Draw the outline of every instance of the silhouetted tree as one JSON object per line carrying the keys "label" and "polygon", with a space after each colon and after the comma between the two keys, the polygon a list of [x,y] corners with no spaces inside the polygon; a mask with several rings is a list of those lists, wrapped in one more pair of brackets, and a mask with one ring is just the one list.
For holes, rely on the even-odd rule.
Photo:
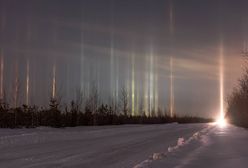
{"label": "silhouetted tree", "polygon": [[128,116],[129,112],[128,106],[129,108],[128,101],[129,96],[126,88],[124,87],[122,87],[121,91],[121,95],[120,100],[121,98],[120,102],[121,100],[122,113],[123,111],[124,116]]}
{"label": "silhouetted tree", "polygon": [[230,122],[241,126],[248,127],[248,65],[248,53],[247,51],[243,53],[243,55],[245,64],[245,68],[242,76],[239,80],[238,82],[238,86],[234,88],[234,89],[231,95],[230,94],[227,100],[228,105],[227,112],[227,116]]}
{"label": "silhouetted tree", "polygon": [[58,102],[55,98],[51,98],[50,101],[50,105],[49,103],[50,110],[49,108],[48,113],[51,113],[47,115],[51,117],[48,118],[48,125],[52,126],[53,127],[61,127],[61,113],[58,107],[59,107],[59,103]]}

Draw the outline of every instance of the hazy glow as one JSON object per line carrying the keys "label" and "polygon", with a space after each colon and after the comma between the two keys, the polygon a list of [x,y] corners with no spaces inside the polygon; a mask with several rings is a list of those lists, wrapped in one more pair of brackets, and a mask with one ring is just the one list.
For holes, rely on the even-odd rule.
{"label": "hazy glow", "polygon": [[85,75],[84,70],[85,70],[84,63],[85,60],[84,55],[84,40],[83,42],[84,38],[83,35],[83,31],[81,31],[81,61],[80,59],[81,63],[80,67],[81,71],[81,75],[80,73],[81,77],[81,82],[80,80],[81,84],[81,90],[82,92],[85,88],[83,87],[85,87],[84,82],[85,78],[84,73]]}
{"label": "hazy glow", "polygon": [[[136,115],[140,115],[138,114],[139,110],[139,93],[140,95],[139,90],[139,85],[137,81],[136,83]],[[136,76],[137,76],[137,75],[136,74]]]}
{"label": "hazy glow", "polygon": [[158,98],[159,100],[158,93],[158,73],[156,70],[155,79],[155,89],[154,87],[155,91],[154,90],[155,94],[155,101],[154,99],[155,103],[154,102],[155,105],[155,111],[157,116],[158,112],[158,105],[159,107],[158,102]]}
{"label": "hazy glow", "polygon": [[220,56],[219,60],[220,58],[219,63],[219,81],[220,87],[219,85],[220,91],[219,95],[220,93],[220,119],[218,120],[223,121],[224,119],[224,115],[225,117],[224,112],[224,69],[223,65],[224,67],[223,62],[223,45],[221,41],[220,48]]}
{"label": "hazy glow", "polygon": [[173,73],[173,59],[171,56],[170,61],[170,115],[171,117],[175,115],[174,112],[174,88]]}
{"label": "hazy glow", "polygon": [[15,69],[15,76],[14,91],[14,107],[17,107],[18,96],[19,86],[19,78],[18,74],[19,76],[18,67],[18,63],[16,60]]}
{"label": "hazy glow", "polygon": [[222,128],[226,126],[227,124],[227,122],[225,118],[219,118],[216,122],[217,125]]}
{"label": "hazy glow", "polygon": [[119,62],[118,55],[115,63],[116,67],[116,73],[115,78],[116,76],[115,83],[115,100],[117,100],[116,104],[117,102],[118,104],[119,96],[119,64],[118,60]]}
{"label": "hazy glow", "polygon": [[53,71],[52,84],[52,98],[54,99],[56,95],[56,64],[54,64],[53,67]]}
{"label": "hazy glow", "polygon": [[1,56],[0,71],[0,99],[2,100],[4,95],[2,94],[4,94],[3,91],[3,81],[4,75],[3,77],[4,73],[4,61],[3,50],[1,50]]}
{"label": "hazy glow", "polygon": [[[149,75],[146,71],[145,75],[144,88],[143,87],[144,91],[143,90],[144,98],[144,110],[146,114],[146,116],[149,116],[150,114],[148,108],[148,96],[149,84],[148,86],[149,80]],[[147,64],[146,62],[146,66],[147,68]]]}
{"label": "hazy glow", "polygon": [[[173,68],[173,58],[171,55],[170,60],[170,105],[169,103],[170,111],[170,115],[172,118],[175,114],[174,113],[174,89]],[[171,44],[171,51],[172,49],[173,44],[174,26],[175,22],[174,17],[174,9],[173,4],[172,2],[174,1],[170,1],[169,14],[169,18],[170,16],[169,20],[170,20],[169,24],[170,28]]]}
{"label": "hazy glow", "polygon": [[116,76],[115,71],[115,53],[114,44],[113,35],[111,32],[111,42],[110,46],[111,44],[110,49],[110,79],[111,77],[110,81],[111,83],[110,87],[111,85],[110,91],[111,89],[111,95],[114,102],[113,102],[115,105],[116,95],[116,90],[115,92],[116,87],[116,83],[115,76]]}
{"label": "hazy glow", "polygon": [[[0,62],[1,60],[0,65],[0,76],[1,74],[0,79],[0,99],[2,100],[4,96],[3,89],[4,85],[3,87],[4,72],[4,53],[3,48],[1,48],[0,59],[1,59]],[[0,32],[3,33],[5,28],[5,10],[1,9],[1,28]]]}
{"label": "hazy glow", "polygon": [[134,67],[135,69],[134,55],[133,53],[132,58],[132,115],[135,115],[135,70]]}
{"label": "hazy glow", "polygon": [[[128,115],[145,115],[149,116],[158,114],[158,110],[162,110],[170,116],[181,115],[194,115],[206,117],[217,116],[223,118],[225,113],[225,100],[223,104],[224,91],[231,90],[241,72],[239,65],[242,60],[234,55],[242,46],[241,42],[245,39],[243,30],[237,33],[230,31],[229,27],[234,24],[241,29],[243,25],[240,20],[234,19],[243,16],[245,11],[241,7],[233,18],[229,8],[232,4],[221,6],[230,19],[226,20],[221,17],[216,20],[204,12],[211,11],[216,14],[220,12],[218,8],[211,8],[211,5],[203,5],[199,2],[188,2],[188,5],[177,3],[173,0],[160,1],[155,4],[151,1],[143,4],[141,9],[139,3],[132,3],[126,6],[121,3],[99,1],[96,6],[92,1],[65,3],[60,4],[44,2],[44,6],[50,5],[52,10],[37,12],[38,6],[30,2],[17,4],[14,12],[22,18],[21,24],[19,17],[5,17],[11,16],[12,8],[7,2],[1,2],[0,30],[1,38],[0,52],[4,52],[0,56],[0,98],[7,98],[11,106],[18,105],[22,103],[30,105],[34,103],[40,106],[45,106],[49,98],[57,98],[60,93],[63,97],[63,103],[67,103],[78,98],[79,93],[84,99],[82,106],[87,105],[87,100],[91,98],[92,90],[98,88],[99,104],[107,104],[121,112],[122,108],[122,88],[128,91]],[[219,49],[223,50],[220,46],[220,37],[221,33],[224,39],[231,41],[224,44],[224,58],[225,67],[232,66],[232,68],[224,68],[227,77],[223,76],[223,65],[219,67],[220,55]],[[198,29],[194,32],[195,24],[187,24],[189,18],[199,21]],[[247,51],[248,41],[244,41],[244,51]],[[16,59],[18,64],[18,74],[15,70],[15,63]],[[238,8],[243,3],[235,3]],[[33,17],[38,14],[40,19]],[[44,30],[43,24],[48,25]],[[193,10],[196,6],[200,10]],[[26,59],[29,58],[29,66]],[[7,24],[8,19],[12,22]],[[220,36],[210,36],[216,34]]]}
{"label": "hazy glow", "polygon": [[27,64],[26,67],[27,65],[26,70],[26,105],[29,105],[29,89],[30,81],[29,83],[30,79],[30,67],[29,60],[27,60]]}
{"label": "hazy glow", "polygon": [[223,45],[222,41],[221,41],[219,49],[219,79],[219,97],[220,101],[219,99],[220,105],[219,116],[216,122],[216,124],[217,124],[221,127],[225,127],[227,123],[226,118],[225,120],[224,103],[224,71],[223,56],[224,58],[223,51],[224,53]]}
{"label": "hazy glow", "polygon": [[153,103],[154,97],[154,91],[153,93],[154,89],[154,79],[153,64],[154,57],[153,53],[153,49],[151,47],[150,60],[150,84],[149,93],[150,93],[149,97],[150,95],[149,100],[149,111],[151,115],[152,109],[153,111],[154,101]]}

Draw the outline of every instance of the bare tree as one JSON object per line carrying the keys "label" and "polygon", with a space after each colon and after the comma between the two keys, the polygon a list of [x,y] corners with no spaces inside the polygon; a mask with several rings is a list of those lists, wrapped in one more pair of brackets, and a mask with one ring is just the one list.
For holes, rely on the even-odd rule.
{"label": "bare tree", "polygon": [[98,90],[95,84],[93,83],[91,87],[91,92],[90,90],[89,98],[88,96],[85,104],[85,105],[93,114],[97,112],[97,108],[99,107],[100,101]]}
{"label": "bare tree", "polygon": [[84,103],[85,91],[84,91],[80,89],[79,88],[76,92],[76,98],[75,103],[77,107],[77,110],[79,110],[83,109]]}
{"label": "bare tree", "polygon": [[121,92],[121,97],[120,98],[122,111],[125,116],[127,116],[129,111],[128,108],[128,98],[129,96],[126,88],[124,87],[122,87]]}

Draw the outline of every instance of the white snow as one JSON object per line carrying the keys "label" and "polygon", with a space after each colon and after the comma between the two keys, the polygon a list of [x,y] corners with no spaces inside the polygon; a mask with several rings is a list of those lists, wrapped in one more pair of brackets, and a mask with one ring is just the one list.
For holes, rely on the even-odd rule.
{"label": "white snow", "polygon": [[39,167],[81,167],[85,168],[110,167],[116,168],[129,167],[133,167],[147,158],[155,152],[161,153],[159,152],[167,150],[168,146],[176,142],[180,136],[189,137],[195,132],[207,126],[203,124],[191,124],[187,125],[171,124],[166,124],[164,125],[134,125],[114,126],[92,127],[81,127],[61,129],[45,128],[45,127],[34,129],[0,129],[0,167],[8,168],[15,167],[23,167],[27,168],[30,167],[34,168]]}
{"label": "white snow", "polygon": [[248,134],[247,130],[230,125],[224,128],[209,124],[177,124],[156,125],[132,125],[112,126],[90,127],[81,127],[58,129],[42,127],[34,129],[0,129],[0,168],[52,168],[56,167],[71,168],[105,168],[136,168],[155,167],[153,168],[172,167],[179,168],[188,167],[192,168],[197,167],[244,167],[248,162],[248,148],[246,144],[248,141]]}
{"label": "white snow", "polygon": [[245,129],[233,126],[234,125],[228,125],[225,127],[220,127],[216,125],[213,125],[208,128],[196,133],[191,137],[184,144],[181,148],[166,155],[166,157],[156,161],[151,162],[143,167],[162,168],[166,167],[175,168],[210,168],[243,168],[247,167],[248,161],[248,148],[247,144],[248,142],[248,131]]}

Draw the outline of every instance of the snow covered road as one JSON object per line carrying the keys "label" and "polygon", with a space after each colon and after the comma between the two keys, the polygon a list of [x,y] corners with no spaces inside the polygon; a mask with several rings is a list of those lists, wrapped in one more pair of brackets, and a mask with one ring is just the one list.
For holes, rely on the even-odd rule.
{"label": "snow covered road", "polygon": [[215,125],[207,124],[168,124],[166,125],[134,125],[114,126],[92,127],[81,127],[61,129],[46,128],[26,129],[0,129],[0,168],[59,168],[61,167],[66,168],[80,168],[117,168],[150,167],[154,168],[171,167],[175,168],[216,167],[244,167],[248,161],[248,149],[247,145],[248,139],[248,131],[244,129],[232,126],[221,128]]}
{"label": "snow covered road", "polygon": [[168,155],[160,160],[151,162],[147,167],[158,168],[170,167],[171,168],[210,168],[208,167],[215,168],[246,168],[248,163],[248,130],[230,125],[228,125],[225,127],[214,126],[205,133],[199,136],[190,143],[184,145],[176,151],[166,154]]}
{"label": "snow covered road", "polygon": [[81,127],[61,129],[46,128],[28,129],[17,129],[13,130],[9,129],[0,129],[0,167],[7,168],[17,167],[34,168],[72,167],[89,168],[107,167],[112,168],[131,168],[142,161],[147,158],[155,152],[162,152],[167,150],[170,145],[175,143],[178,138],[182,136],[186,138],[191,136],[195,132],[201,130],[207,126],[204,124],[189,124],[185,125],[175,124],[168,124],[166,125],[133,125],[115,126],[93,127]]}

